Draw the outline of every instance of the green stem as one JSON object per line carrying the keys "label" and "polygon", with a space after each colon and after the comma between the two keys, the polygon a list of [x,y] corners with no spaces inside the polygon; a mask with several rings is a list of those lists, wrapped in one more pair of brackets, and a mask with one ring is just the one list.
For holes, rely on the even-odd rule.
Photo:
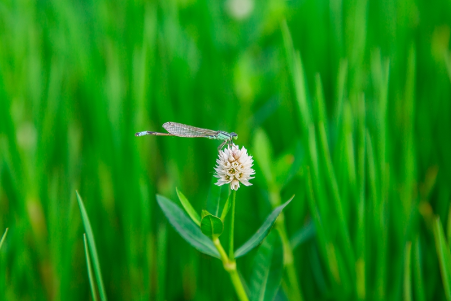
{"label": "green stem", "polygon": [[234,269],[230,270],[229,272],[231,279],[232,282],[235,288],[236,292],[238,296],[241,301],[249,301],[249,300],[246,293],[238,273],[236,268],[236,264],[235,261],[233,261],[234,265]]}
{"label": "green stem", "polygon": [[212,241],[219,252],[225,269],[229,274],[231,278],[232,283],[238,296],[239,300],[244,301],[249,301],[243,285],[240,278],[236,268],[236,261],[234,260],[230,260],[227,255],[220,242],[218,238],[216,238]]}
{"label": "green stem", "polygon": [[234,230],[235,214],[235,210],[236,190],[233,190],[232,194],[231,213],[230,225],[229,246],[229,255],[228,257],[220,242],[218,238],[214,238],[213,242],[220,254],[223,265],[225,269],[229,274],[231,278],[232,283],[238,296],[239,300],[244,301],[249,301],[242,282],[237,271],[236,266],[236,262],[234,259]]}
{"label": "green stem", "polygon": [[232,194],[231,214],[230,225],[229,246],[229,256],[230,260],[234,260],[234,231],[235,211],[235,206],[236,194],[236,190],[234,190],[233,189]]}

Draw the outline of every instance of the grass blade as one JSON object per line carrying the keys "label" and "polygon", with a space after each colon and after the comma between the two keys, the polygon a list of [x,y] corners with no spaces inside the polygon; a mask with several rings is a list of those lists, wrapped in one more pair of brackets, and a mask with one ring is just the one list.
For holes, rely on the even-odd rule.
{"label": "grass blade", "polygon": [[265,180],[268,186],[269,187],[275,183],[274,176],[274,172],[271,165],[273,156],[273,151],[271,147],[271,143],[267,134],[263,129],[260,128],[255,131],[253,141],[253,152],[255,160],[259,167],[262,176]]}
{"label": "grass blade", "polygon": [[81,214],[82,220],[86,233],[89,249],[93,262],[94,270],[101,300],[106,301],[107,299],[103,283],[100,265],[96,248],[94,236],[90,222],[85,208],[82,200],[77,190],[76,193],[77,199]]}
{"label": "grass blade", "polygon": [[3,244],[5,239],[8,232],[8,228],[7,227],[0,241],[0,250]]}
{"label": "grass blade", "polygon": [[447,247],[444,233],[442,225],[439,217],[436,217],[433,223],[433,231],[436,245],[436,249],[439,261],[440,270],[441,272],[443,285],[446,297],[448,301],[451,301],[451,274],[450,276],[451,271],[450,266],[451,268],[451,258],[450,251]]}
{"label": "grass blade", "polygon": [[343,210],[342,200],[340,194],[330,153],[328,144],[326,131],[324,123],[320,123],[319,125],[320,147],[322,151],[325,161],[326,169],[326,175],[328,183],[332,192],[332,204],[334,205],[337,215],[339,227],[338,230],[343,239],[346,257],[347,264],[349,269],[354,266],[355,260],[354,250],[353,250],[346,221]]}
{"label": "grass blade", "polygon": [[407,242],[405,251],[404,260],[404,300],[409,301],[413,300],[412,299],[412,291],[411,270],[411,246],[412,246],[411,242]]}
{"label": "grass blade", "polygon": [[420,250],[420,240],[418,236],[417,237],[414,242],[413,247],[414,248],[413,253],[413,270],[414,284],[415,296],[415,300],[421,301],[425,301],[426,300],[425,295],[425,288],[424,279],[422,274]]}
{"label": "grass blade", "polygon": [[86,234],[83,234],[84,247],[86,260],[88,272],[88,275],[90,283],[91,292],[93,300],[96,301],[98,300],[97,296],[96,289],[93,272],[92,266],[89,254],[88,245],[87,241]]}
{"label": "grass blade", "polygon": [[291,77],[295,91],[296,98],[299,112],[301,117],[300,120],[303,132],[308,132],[311,121],[311,114],[309,105],[307,99],[307,89],[305,80],[304,75],[304,71],[301,57],[300,52],[295,50],[293,44],[291,35],[288,27],[286,23],[282,23],[282,34],[284,41],[284,45],[286,53],[287,61],[291,75]]}
{"label": "grass blade", "polygon": [[448,212],[448,216],[447,231],[448,247],[450,250],[451,248],[451,205]]}
{"label": "grass blade", "polygon": [[307,201],[311,212],[317,235],[317,241],[318,247],[323,258],[327,263],[327,269],[331,277],[337,282],[339,281],[339,277],[336,266],[332,262],[332,256],[329,256],[328,247],[331,243],[326,233],[323,223],[323,221],[320,216],[319,211],[315,197],[314,190],[311,173],[309,168],[307,168],[306,176],[307,186]]}

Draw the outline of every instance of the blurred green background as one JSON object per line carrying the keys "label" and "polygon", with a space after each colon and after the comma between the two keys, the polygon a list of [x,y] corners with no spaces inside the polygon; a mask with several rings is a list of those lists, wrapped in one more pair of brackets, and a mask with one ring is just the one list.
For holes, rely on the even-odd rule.
{"label": "blurred green background", "polygon": [[[236,246],[243,244],[256,230],[277,203],[297,194],[284,215],[289,238],[305,225],[314,224],[317,235],[294,248],[294,264],[304,300],[451,300],[451,208],[451,57],[450,50],[451,2],[443,0],[322,1],[304,0],[280,1],[229,0],[105,1],[9,1],[0,2],[0,236],[6,228],[10,230],[0,251],[0,300],[87,300],[91,298],[83,247],[83,229],[74,190],[82,196],[93,227],[107,294],[110,300],[235,300],[236,296],[220,261],[194,251],[168,224],[155,200],[156,192],[176,201],[175,188],[182,190],[199,212],[206,205],[219,141],[165,137],[134,137],[135,132],[145,130],[162,131],[163,122],[174,121],[200,127],[239,133],[237,143],[254,156],[256,173],[253,186],[240,188],[237,195]],[[237,262],[243,277],[249,277],[253,253]],[[277,300],[288,300],[281,289]]]}

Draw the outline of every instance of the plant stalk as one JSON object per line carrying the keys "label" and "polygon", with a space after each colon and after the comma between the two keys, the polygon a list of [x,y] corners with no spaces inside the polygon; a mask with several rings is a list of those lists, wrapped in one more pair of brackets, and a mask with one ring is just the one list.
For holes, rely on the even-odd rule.
{"label": "plant stalk", "polygon": [[233,189],[232,194],[231,214],[230,225],[229,244],[229,256],[230,260],[234,260],[234,228],[235,214],[235,210],[236,190],[234,190]]}
{"label": "plant stalk", "polygon": [[225,269],[229,274],[231,278],[232,283],[238,296],[239,300],[244,301],[249,301],[247,295],[236,268],[236,261],[234,260],[229,259],[218,238],[216,238],[212,241],[219,252]]}

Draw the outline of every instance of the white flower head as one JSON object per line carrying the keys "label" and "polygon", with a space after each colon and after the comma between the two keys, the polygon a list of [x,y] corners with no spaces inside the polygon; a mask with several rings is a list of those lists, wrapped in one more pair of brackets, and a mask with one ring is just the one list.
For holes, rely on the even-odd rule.
{"label": "white flower head", "polygon": [[251,168],[253,165],[253,161],[252,156],[247,155],[247,151],[244,147],[240,150],[238,146],[233,144],[232,146],[228,146],[225,150],[219,150],[219,159],[216,160],[217,165],[215,168],[216,173],[215,175],[219,180],[215,184],[219,186],[230,183],[232,190],[237,190],[240,186],[240,182],[246,186],[252,185],[249,181],[256,172]]}

